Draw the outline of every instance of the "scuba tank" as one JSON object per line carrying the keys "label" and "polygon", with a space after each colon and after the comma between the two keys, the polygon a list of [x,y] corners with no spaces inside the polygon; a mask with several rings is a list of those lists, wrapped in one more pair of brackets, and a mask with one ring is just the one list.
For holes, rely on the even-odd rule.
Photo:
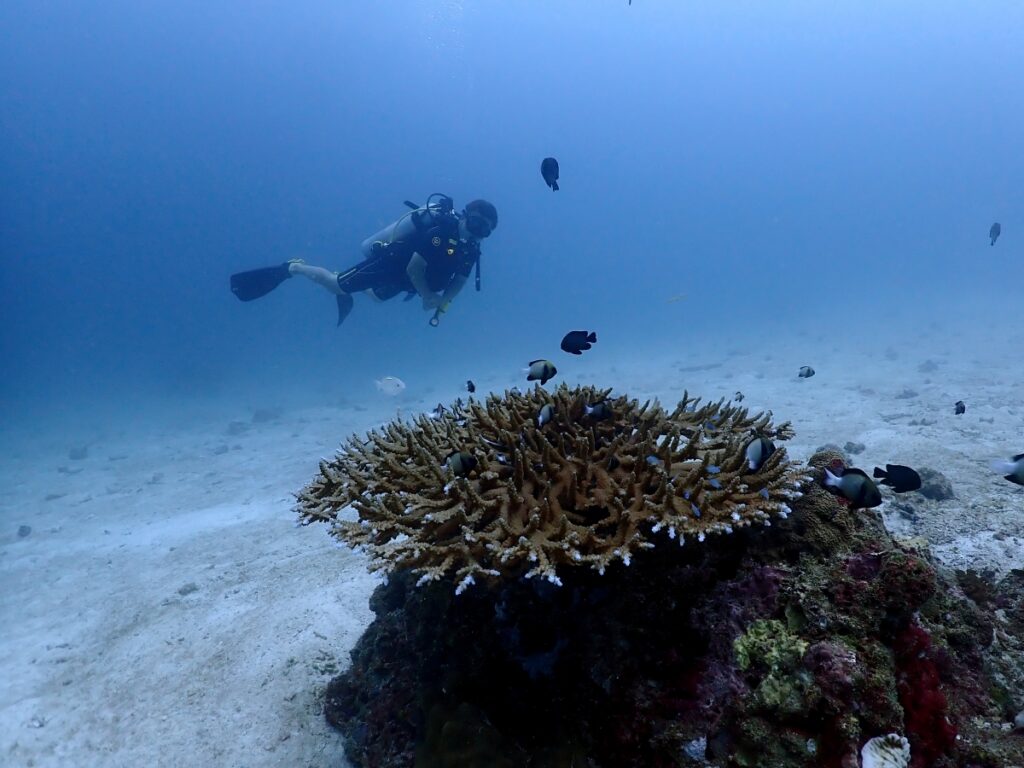
{"label": "scuba tank", "polygon": [[447,217],[454,216],[454,202],[452,198],[440,193],[432,193],[423,207],[409,201],[403,201],[411,210],[392,223],[371,235],[362,242],[361,249],[363,256],[367,258],[395,242],[403,241],[420,232],[435,226]]}

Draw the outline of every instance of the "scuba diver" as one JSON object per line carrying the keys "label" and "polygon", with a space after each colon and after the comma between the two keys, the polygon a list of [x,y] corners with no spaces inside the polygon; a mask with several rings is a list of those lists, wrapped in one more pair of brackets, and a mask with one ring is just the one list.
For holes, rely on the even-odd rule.
{"label": "scuba diver", "polygon": [[294,274],[305,277],[336,295],[339,326],[346,319],[354,305],[353,293],[362,291],[377,301],[385,301],[403,292],[407,301],[419,295],[424,310],[434,310],[430,323],[434,327],[463,287],[475,266],[475,289],[480,290],[480,241],[489,236],[498,224],[496,207],[486,200],[479,199],[468,202],[461,213],[455,213],[452,197],[433,192],[424,207],[405,201],[411,211],[362,242],[363,261],[340,273],[305,264],[302,259],[293,259],[280,265],[241,272],[231,276],[231,291],[242,301],[250,301],[264,296]]}

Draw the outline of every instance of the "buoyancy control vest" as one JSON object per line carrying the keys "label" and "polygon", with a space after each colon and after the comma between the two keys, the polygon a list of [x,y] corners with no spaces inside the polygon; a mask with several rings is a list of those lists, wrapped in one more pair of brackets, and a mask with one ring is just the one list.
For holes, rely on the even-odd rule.
{"label": "buoyancy control vest", "polygon": [[[361,249],[364,258],[369,258],[394,244],[408,241],[417,235],[442,224],[447,220],[457,223],[460,217],[454,210],[454,201],[450,196],[435,192],[428,196],[426,204],[421,206],[406,200],[405,205],[411,209],[397,220],[377,231],[362,242]],[[478,249],[475,266],[475,289],[480,291],[480,260]]]}

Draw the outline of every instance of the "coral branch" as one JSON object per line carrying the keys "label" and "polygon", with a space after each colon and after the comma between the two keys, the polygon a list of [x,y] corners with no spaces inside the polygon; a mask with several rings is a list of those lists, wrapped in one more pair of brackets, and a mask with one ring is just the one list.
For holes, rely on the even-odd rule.
{"label": "coral branch", "polygon": [[[753,413],[722,401],[704,404],[686,394],[670,414],[657,403],[610,396],[612,390],[562,386],[554,391],[509,392],[480,401],[459,402],[435,419],[422,417],[411,423],[396,421],[360,440],[353,437],[333,459],[320,461],[320,474],[298,494],[297,510],[303,522],[328,522],[332,534],[350,545],[366,548],[375,569],[409,568],[429,581],[454,573],[462,590],[479,577],[535,575],[559,584],[558,568],[586,565],[600,572],[661,540],[731,533],[736,526],[765,525],[789,512],[786,502],[800,483],[802,473],[780,448],[755,472],[749,471],[744,451],[754,435],[783,440],[793,435],[789,423],[772,427],[770,413]],[[471,454],[477,466],[458,476],[445,461],[455,451]],[[596,418],[586,407],[602,402],[612,417]],[[555,416],[541,425],[538,417],[541,407],[551,404]]]}

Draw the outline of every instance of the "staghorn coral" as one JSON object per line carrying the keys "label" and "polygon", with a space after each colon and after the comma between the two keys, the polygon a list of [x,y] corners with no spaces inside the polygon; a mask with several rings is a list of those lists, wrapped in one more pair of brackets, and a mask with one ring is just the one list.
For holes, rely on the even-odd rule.
{"label": "staghorn coral", "polygon": [[[327,521],[334,536],[368,551],[373,569],[401,569],[420,574],[420,583],[454,576],[460,592],[480,576],[540,576],[559,584],[559,566],[589,566],[601,573],[616,560],[629,564],[634,553],[654,546],[662,530],[682,544],[687,536],[699,539],[755,524],[769,526],[772,517],[786,517],[803,475],[779,449],[756,472],[749,471],[743,452],[754,435],[785,441],[793,434],[788,423],[772,427],[770,413],[753,413],[723,401],[703,404],[685,394],[673,411],[594,388],[562,386],[550,393],[540,388],[472,401],[408,423],[395,421],[363,440],[353,437],[333,459],[321,461],[319,475],[298,494],[297,510],[303,522]],[[587,413],[587,406],[603,402],[612,412],[608,419]],[[537,413],[548,403],[554,407],[554,417],[540,425]],[[357,521],[344,514],[347,507],[357,512]],[[460,462],[445,461],[456,453]]]}

